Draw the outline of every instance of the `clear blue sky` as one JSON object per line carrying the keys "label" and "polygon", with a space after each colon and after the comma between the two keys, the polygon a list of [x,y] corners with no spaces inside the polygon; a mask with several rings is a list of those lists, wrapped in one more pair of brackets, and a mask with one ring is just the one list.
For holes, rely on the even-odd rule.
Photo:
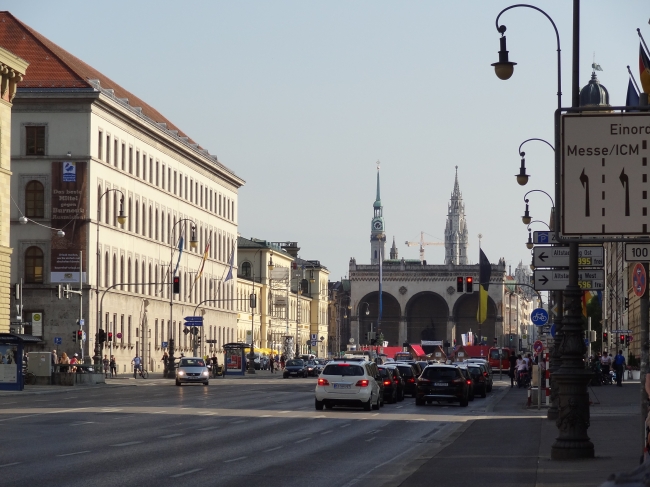
{"label": "clear blue sky", "polygon": [[[239,2],[146,0],[101,2],[4,0],[1,7],[150,103],[248,182],[240,191],[239,230],[243,237],[299,241],[302,258],[318,259],[332,271],[332,281],[346,275],[350,256],[365,264],[370,258],[369,235],[375,189],[375,161],[382,161],[382,197],[388,237],[396,237],[401,257],[418,258],[418,247],[405,248],[404,240],[417,240],[423,230],[430,240],[443,239],[448,199],[453,188],[454,166],[459,165],[459,180],[465,201],[473,262],[478,262],[478,233],[483,234],[482,247],[493,263],[503,256],[508,264],[529,263],[525,227],[521,222],[524,191],[535,188],[553,192],[552,151],[541,143],[528,143],[525,148],[531,180],[524,190],[513,178],[519,167],[518,146],[525,138],[538,137],[553,141],[553,112],[556,106],[556,48],[553,27],[540,13],[519,7],[504,14],[511,60],[518,63],[510,81],[498,81],[490,64],[496,61],[500,38],[494,24],[497,13],[511,3],[492,1],[441,2],[335,1],[243,1]],[[614,105],[624,104],[630,64],[638,80],[638,26],[650,42],[650,4],[645,0],[619,2],[591,0],[582,2],[580,84],[589,82],[593,53],[604,71],[598,74]],[[563,45],[563,105],[570,106],[572,1],[537,2],[556,21]],[[538,193],[531,198],[531,214],[547,221],[551,202]],[[444,263],[444,247],[427,247],[426,258],[429,263]]]}

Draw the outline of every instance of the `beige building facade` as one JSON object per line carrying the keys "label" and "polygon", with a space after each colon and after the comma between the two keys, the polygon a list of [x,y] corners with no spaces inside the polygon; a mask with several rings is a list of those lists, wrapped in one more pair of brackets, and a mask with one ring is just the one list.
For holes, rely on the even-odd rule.
{"label": "beige building facade", "polygon": [[25,74],[28,66],[27,62],[8,51],[0,47],[0,333],[9,333],[12,312],[11,305],[11,270],[12,248],[10,242],[11,183],[11,128],[12,104],[17,90],[17,86]]}

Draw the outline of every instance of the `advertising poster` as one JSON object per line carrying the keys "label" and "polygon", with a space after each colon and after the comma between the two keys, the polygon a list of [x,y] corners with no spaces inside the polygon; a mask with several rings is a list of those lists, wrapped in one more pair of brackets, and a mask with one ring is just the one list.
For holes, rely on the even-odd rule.
{"label": "advertising poster", "polygon": [[16,348],[15,345],[0,345],[0,383],[16,383],[18,375],[18,367],[15,356],[16,352]]}

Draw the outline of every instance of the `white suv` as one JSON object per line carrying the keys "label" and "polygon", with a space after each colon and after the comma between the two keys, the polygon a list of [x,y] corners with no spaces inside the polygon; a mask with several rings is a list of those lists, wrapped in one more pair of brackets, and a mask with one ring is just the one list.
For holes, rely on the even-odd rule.
{"label": "white suv", "polygon": [[379,372],[375,363],[363,360],[352,360],[341,359],[328,362],[319,377],[315,391],[315,406],[316,410],[322,410],[324,406],[330,409],[335,405],[356,406],[362,406],[365,410],[378,409],[381,405],[382,401],[380,389],[376,381],[379,376]]}

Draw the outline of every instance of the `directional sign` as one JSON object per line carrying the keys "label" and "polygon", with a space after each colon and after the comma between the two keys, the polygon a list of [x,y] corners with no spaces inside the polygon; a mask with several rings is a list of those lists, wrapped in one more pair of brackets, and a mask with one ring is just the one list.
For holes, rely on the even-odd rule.
{"label": "directional sign", "polygon": [[[569,280],[569,270],[547,269],[535,269],[534,274],[534,287],[537,291],[558,290],[564,290],[568,284]],[[579,270],[578,285],[584,290],[604,290],[604,269],[587,270]]]}
{"label": "directional sign", "polygon": [[647,262],[650,261],[650,243],[625,243],[625,261],[643,261]]}
{"label": "directional sign", "polygon": [[85,321],[83,318],[79,320],[79,325],[83,327],[85,325]]}
{"label": "directional sign", "polygon": [[631,330],[612,330],[612,333],[629,334],[633,333],[632,332]]}
{"label": "directional sign", "polygon": [[556,244],[558,243],[555,237],[555,233],[551,231],[533,231],[533,244]]}
{"label": "directional sign", "polygon": [[184,318],[186,326],[203,326],[203,316],[189,316]]}
{"label": "directional sign", "polygon": [[546,335],[550,334],[552,326],[553,325],[548,324],[541,326],[541,333],[545,335]]}
{"label": "directional sign", "polygon": [[168,346],[168,342],[164,341],[161,344],[161,348],[167,348]]}
{"label": "directional sign", "polygon": [[82,333],[82,341],[85,342],[86,340],[86,333],[84,330]]}
{"label": "directional sign", "polygon": [[531,319],[532,323],[536,326],[541,326],[545,325],[548,321],[548,313],[545,309],[541,308],[537,308],[532,311],[531,315]]}
{"label": "directional sign", "polygon": [[561,188],[561,234],[568,236],[591,237],[613,235],[648,235],[647,200],[647,184],[641,184],[647,177],[648,170],[647,163],[650,152],[647,141],[650,137],[650,114],[646,112],[630,113],[583,113],[562,115],[561,132],[561,168],[559,173]]}
{"label": "directional sign", "polygon": [[54,337],[54,344],[59,345],[63,344],[62,343],[62,338],[60,337]]}
{"label": "directional sign", "polygon": [[644,265],[640,263],[636,263],[633,270],[633,291],[637,297],[643,297],[646,291],[647,284],[647,280],[646,273]]}
{"label": "directional sign", "polygon": [[[569,267],[569,247],[535,247],[533,250],[533,265],[536,267]],[[600,246],[579,246],[579,258],[578,262],[579,266],[588,267],[604,267],[604,247]]]}

